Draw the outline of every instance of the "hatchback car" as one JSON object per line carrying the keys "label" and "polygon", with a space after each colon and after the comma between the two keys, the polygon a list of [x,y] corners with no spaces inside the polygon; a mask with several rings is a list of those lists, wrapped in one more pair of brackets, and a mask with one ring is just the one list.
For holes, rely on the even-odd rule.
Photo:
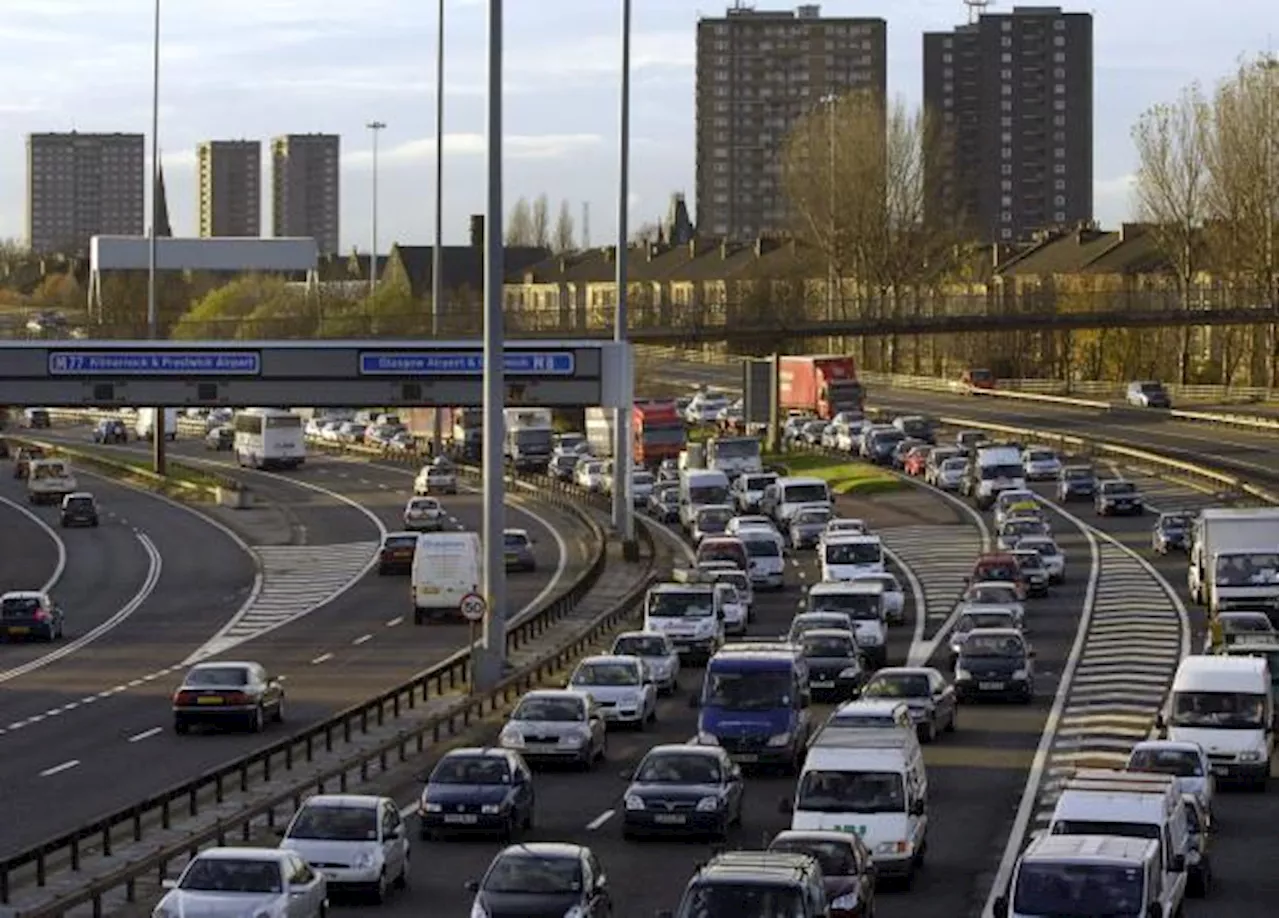
{"label": "hatchback car", "polygon": [[608,724],[633,726],[641,729],[657,720],[656,685],[644,664],[638,657],[603,655],[585,657],[577,666],[565,687],[590,697]]}
{"label": "hatchback car", "polygon": [[31,462],[49,457],[42,447],[20,447],[13,453],[13,478],[18,479],[26,479],[29,474]]}
{"label": "hatchback car", "polygon": [[410,868],[410,849],[407,831],[398,806],[392,798],[369,795],[337,794],[312,796],[303,803],[283,833],[280,849],[294,852],[315,870],[323,874],[331,891],[350,891],[369,895],[377,903],[385,902],[392,888],[406,887]]}
{"label": "hatchback car", "polygon": [[99,511],[94,496],[88,492],[75,492],[65,496],[62,501],[60,509],[60,527],[65,528],[80,526],[99,527]]}
{"label": "hatchback car", "polygon": [[499,743],[502,748],[518,751],[529,763],[548,762],[566,762],[588,768],[605,757],[607,747],[605,719],[588,694],[569,690],[538,690],[526,693],[511,713],[499,736]]}
{"label": "hatchback car", "polygon": [[1127,514],[1142,515],[1145,509],[1142,495],[1135,484],[1129,481],[1117,479],[1100,482],[1095,498],[1095,512],[1100,516]]}
{"label": "hatchback car", "polygon": [[808,669],[810,694],[812,698],[844,701],[856,696],[867,678],[869,672],[854,635],[846,629],[818,629],[805,630],[798,640]]}
{"label": "hatchback car", "polygon": [[1193,742],[1162,739],[1139,742],[1131,750],[1124,770],[1172,776],[1179,793],[1193,795],[1207,812],[1212,812],[1216,787],[1209,756],[1199,744]]}
{"label": "hatchback car", "polygon": [[791,546],[796,549],[814,548],[818,545],[832,516],[831,509],[823,504],[814,506],[801,506],[791,517],[786,535]]}
{"label": "hatchback car", "polygon": [[518,571],[531,572],[537,570],[537,563],[534,553],[535,540],[532,539],[527,530],[512,528],[503,530],[504,561],[507,571]]}
{"label": "hatchback car", "polygon": [[327,880],[323,873],[309,865],[303,857],[293,851],[268,848],[217,847],[201,851],[193,857],[177,880],[167,879],[161,882],[167,891],[152,911],[153,918],[182,918],[199,915],[203,918],[243,918],[247,915],[276,918],[325,918],[329,908]]}
{"label": "hatchback car", "polygon": [[1035,651],[1029,646],[1023,633],[1015,628],[974,628],[960,647],[955,664],[955,690],[957,698],[962,701],[990,697],[1015,699],[1027,704],[1034,696],[1034,663]]}
{"label": "hatchback car", "polygon": [[1166,555],[1173,551],[1189,551],[1189,536],[1193,523],[1192,514],[1179,512],[1167,512],[1160,515],[1152,529],[1152,550],[1157,554]]}
{"label": "hatchback car", "polygon": [[937,670],[929,667],[897,667],[880,670],[864,687],[862,698],[901,701],[907,705],[921,741],[932,742],[941,731],[952,732],[957,728],[956,696],[953,688]]}
{"label": "hatchback car", "polygon": [[968,467],[968,460],[963,457],[953,457],[944,460],[933,474],[931,483],[942,490],[950,492],[958,491],[967,473]]}
{"label": "hatchback car", "polygon": [[1088,466],[1075,465],[1064,467],[1059,475],[1055,491],[1058,502],[1068,502],[1078,500],[1092,500],[1097,490],[1098,480],[1093,469]]}
{"label": "hatchback car", "polygon": [[678,689],[680,669],[679,655],[667,634],[659,631],[633,631],[620,634],[614,642],[609,654],[616,656],[627,656],[639,658],[645,666],[659,694],[672,694]]}
{"label": "hatchback car", "polygon": [[666,486],[655,489],[649,496],[647,509],[650,516],[662,523],[675,523],[679,521],[680,515],[680,500],[678,486]]}
{"label": "hatchback car", "polygon": [[964,644],[970,633],[978,629],[1021,629],[1021,621],[1012,610],[998,606],[983,607],[978,606],[962,613],[958,618],[949,638],[950,665],[954,668]]}
{"label": "hatchback car", "polygon": [[741,770],[722,747],[709,745],[672,744],[655,746],[644,757],[634,772],[623,773],[629,784],[623,796],[624,809],[622,831],[624,838],[661,834],[702,835],[725,839],[732,827],[741,822],[745,782]]}
{"label": "hatchback car", "polygon": [[269,721],[283,722],[285,709],[285,693],[283,683],[269,674],[261,664],[254,662],[200,662],[189,671],[171,700],[175,733],[186,734],[195,725],[236,725],[260,733]]}
{"label": "hatchback car", "polygon": [[411,572],[418,539],[417,532],[389,532],[384,537],[380,548],[377,569],[379,575],[406,574]]}
{"label": "hatchback car", "polygon": [[1011,552],[1020,545],[1020,541],[1024,536],[1044,535],[1048,534],[1047,526],[1044,520],[1038,516],[1027,515],[1008,518],[998,528],[997,546],[998,550]]}
{"label": "hatchback car", "polygon": [[1049,571],[1039,551],[1033,548],[1024,549],[1020,547],[1012,552],[1019,565],[1022,576],[1027,585],[1028,596],[1037,597],[1048,596],[1050,587],[1050,576]]}
{"label": "hatchback car", "polygon": [[426,777],[418,804],[419,836],[424,841],[455,833],[492,833],[510,841],[520,832],[531,830],[534,824],[536,796],[532,773],[519,753],[509,749],[487,748],[460,748],[446,753]]}
{"label": "hatchback car", "polygon": [[588,848],[574,844],[558,842],[529,842],[508,847],[496,855],[481,879],[467,882],[465,889],[475,894],[470,914],[475,918],[532,918],[544,916],[559,918],[607,918],[613,910],[606,872],[594,853]]}
{"label": "hatchback car", "polygon": [[561,453],[552,456],[548,466],[548,475],[558,481],[569,483],[573,483],[577,466],[580,458],[577,453]]}
{"label": "hatchback car", "polygon": [[1046,535],[1041,536],[1026,536],[1020,539],[1018,543],[1019,550],[1034,550],[1038,552],[1049,575],[1050,584],[1064,583],[1066,559],[1065,555],[1054,539]]}
{"label": "hatchback car", "polygon": [[430,497],[415,497],[409,499],[405,507],[403,515],[404,529],[417,532],[430,531],[438,531],[444,528],[445,520],[445,515],[443,507],[437,499]]}
{"label": "hatchback car", "polygon": [[869,918],[875,914],[876,869],[871,854],[859,835],[847,831],[809,830],[789,830],[779,833],[769,844],[767,851],[810,855],[820,864],[828,905],[828,918]]}
{"label": "hatchback car", "polygon": [[1062,469],[1061,460],[1053,450],[1043,448],[1033,447],[1024,451],[1022,458],[1025,478],[1029,481],[1051,481],[1057,479]]}
{"label": "hatchback car", "polygon": [[431,463],[423,466],[415,476],[414,487],[414,495],[423,496],[440,493],[449,494],[458,494],[458,478],[455,467],[447,459],[440,457]]}
{"label": "hatchback car", "polygon": [[1268,614],[1263,611],[1221,611],[1216,617],[1217,628],[1208,628],[1205,638],[1205,653],[1212,653],[1221,646],[1229,647],[1243,640],[1253,640],[1258,637],[1275,639],[1277,635],[1276,628]]}
{"label": "hatchback car", "polygon": [[235,432],[233,428],[227,425],[221,425],[211,429],[204,435],[203,443],[206,450],[218,452],[223,451],[230,451],[234,449],[235,439]]}
{"label": "hatchback car", "polygon": [[52,642],[64,637],[64,614],[60,606],[52,600],[49,594],[37,591],[11,591],[0,596],[0,637],[8,640],[21,639],[38,639]]}
{"label": "hatchback car", "polygon": [[1171,408],[1171,400],[1163,385],[1158,381],[1135,381],[1129,383],[1126,389],[1126,403],[1132,407],[1167,409]]}

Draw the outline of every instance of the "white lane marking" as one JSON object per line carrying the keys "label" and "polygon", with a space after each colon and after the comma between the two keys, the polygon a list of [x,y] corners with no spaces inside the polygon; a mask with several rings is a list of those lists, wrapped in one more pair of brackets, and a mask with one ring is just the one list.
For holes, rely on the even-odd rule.
{"label": "white lane marking", "polygon": [[26,507],[7,498],[0,497],[0,502],[14,509],[27,517],[39,527],[54,543],[56,554],[55,568],[48,580],[39,588],[41,592],[51,592],[60,580],[65,570],[67,559],[67,551],[65,543],[59,534],[46,522],[38,515]]}
{"label": "white lane marking", "polygon": [[882,539],[882,551],[906,577],[912,595],[914,614],[913,637],[908,653],[907,666],[922,665],[912,660],[911,651],[921,646],[924,640],[925,625],[928,618],[927,604],[923,587],[919,578],[911,567],[901,556],[884,545]]}
{"label": "white lane marking", "polygon": [[403,623],[405,617],[399,616],[389,620],[385,623],[385,627],[395,627]]}
{"label": "white lane marking", "polygon": [[616,813],[615,809],[609,809],[602,813],[586,825],[586,829],[592,831],[599,829],[606,824],[609,820],[613,818]]}
{"label": "white lane marking", "polygon": [[365,634],[353,639],[352,644],[355,646],[359,646],[371,640],[373,636],[372,634]]}
{"label": "white lane marking", "polygon": [[1078,627],[1036,749],[1010,833],[982,912],[983,918],[993,918],[993,903],[1008,887],[1014,865],[1020,855],[1028,826],[1034,814],[1041,783],[1045,775],[1049,757],[1073,684],[1075,672],[1084,648],[1093,614],[1101,569],[1100,544],[1094,532],[1076,517],[1045,501],[1046,506],[1053,508],[1079,528],[1088,543],[1090,551],[1090,572]]}
{"label": "white lane marking", "polygon": [[[40,669],[72,654],[95,641],[125,621],[145,603],[154,590],[159,580],[163,564],[159,550],[146,534],[134,533],[149,559],[148,572],[140,588],[131,599],[108,619],[80,637],[68,642],[57,649],[12,669],[0,673],[0,683],[7,682]],[[125,687],[121,686],[117,689],[123,691]]]}
{"label": "white lane marking", "polygon": [[49,777],[67,771],[76,767],[80,764],[80,760],[73,759],[39,772],[39,777]]}
{"label": "white lane marking", "polygon": [[132,743],[136,743],[147,739],[163,732],[163,727],[157,726],[134,735],[128,738],[127,742]]}
{"label": "white lane marking", "polygon": [[322,664],[333,658],[334,654],[330,652],[328,652],[318,656],[310,661],[313,665]]}

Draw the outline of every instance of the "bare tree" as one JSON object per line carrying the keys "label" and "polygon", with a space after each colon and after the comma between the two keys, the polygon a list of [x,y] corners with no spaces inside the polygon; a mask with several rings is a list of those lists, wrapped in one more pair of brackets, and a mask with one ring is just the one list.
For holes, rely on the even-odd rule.
{"label": "bare tree", "polygon": [[[1189,312],[1192,305],[1193,283],[1204,262],[1203,231],[1208,211],[1209,175],[1206,147],[1210,110],[1197,86],[1185,90],[1175,103],[1154,106],[1142,115],[1132,132],[1139,163],[1134,187],[1139,218],[1151,224],[1150,231],[1172,269],[1182,309]],[[1190,380],[1191,326],[1184,323],[1179,352],[1179,377],[1184,384]]]}
{"label": "bare tree", "polygon": [[659,223],[650,221],[643,224],[632,233],[631,240],[632,244],[646,244],[658,242],[662,237],[663,231]]}
{"label": "bare tree", "polygon": [[521,197],[517,201],[509,215],[505,238],[505,244],[509,246],[533,246],[536,241],[532,209],[527,198]]}
{"label": "bare tree", "polygon": [[575,227],[568,201],[562,200],[552,235],[552,246],[559,254],[575,250]]}
{"label": "bare tree", "polygon": [[544,192],[535,199],[532,206],[531,219],[533,242],[536,246],[545,248],[549,246],[550,240],[550,227],[549,206],[547,197]]}

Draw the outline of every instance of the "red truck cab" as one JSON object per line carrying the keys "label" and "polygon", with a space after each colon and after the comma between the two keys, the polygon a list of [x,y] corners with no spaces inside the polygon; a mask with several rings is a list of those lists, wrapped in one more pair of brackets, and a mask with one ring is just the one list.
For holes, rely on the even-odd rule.
{"label": "red truck cab", "polygon": [[991,370],[983,368],[968,368],[962,374],[960,380],[961,386],[968,389],[994,390],[996,387],[994,374]]}
{"label": "red truck cab", "polygon": [[822,419],[830,419],[842,411],[861,412],[865,406],[865,390],[858,379],[854,357],[845,355],[783,356],[779,358],[779,407],[781,411],[797,410],[813,414]]}

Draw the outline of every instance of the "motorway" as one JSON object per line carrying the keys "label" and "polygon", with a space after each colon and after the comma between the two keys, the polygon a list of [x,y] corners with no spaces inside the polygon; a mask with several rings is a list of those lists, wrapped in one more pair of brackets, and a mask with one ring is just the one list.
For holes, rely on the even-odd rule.
{"label": "motorway", "polygon": [[[254,545],[260,579],[255,584],[253,531],[234,533],[215,524],[256,511],[225,511],[213,519],[150,495],[87,475],[81,485],[97,494],[105,515],[102,528],[66,531],[67,567],[53,594],[68,609],[69,641],[110,617],[138,590],[149,567],[142,537],[158,546],[159,579],[151,594],[128,619],[87,647],[6,683],[0,695],[0,716],[22,724],[0,735],[0,855],[62,832],[275,741],[282,728],[271,728],[263,736],[229,733],[176,737],[169,727],[168,698],[194,656],[257,659],[287,682],[287,729],[297,729],[398,684],[466,644],[465,625],[412,626],[407,578],[364,575],[381,530],[398,530],[412,472],[316,456],[301,471],[287,475],[219,469],[250,480],[254,492],[288,508],[288,525],[267,526],[261,534],[297,544]],[[590,547],[571,517],[540,507],[509,509],[511,523],[530,529],[540,570],[511,576],[508,600],[517,612],[567,586],[587,565]],[[453,525],[466,530],[480,528],[479,496],[466,492],[443,500]],[[0,647],[0,667],[7,668],[49,648]],[[225,461],[180,440],[172,452],[193,461]],[[338,567],[343,578],[308,593],[308,581]],[[54,550],[36,539],[34,522],[26,522],[45,569]],[[58,430],[48,438],[84,443],[86,431]],[[22,498],[18,482],[3,481],[0,496]],[[0,504],[6,520],[19,512]]]}

